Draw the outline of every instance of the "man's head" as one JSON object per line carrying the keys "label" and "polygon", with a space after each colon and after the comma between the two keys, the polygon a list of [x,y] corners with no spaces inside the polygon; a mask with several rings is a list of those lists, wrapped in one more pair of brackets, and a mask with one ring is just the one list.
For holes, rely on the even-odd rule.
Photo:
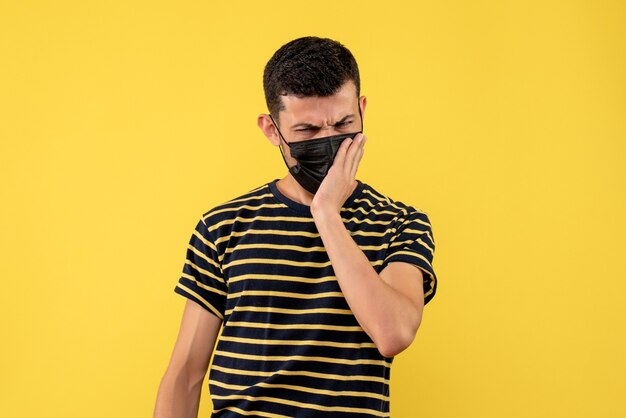
{"label": "man's head", "polygon": [[327,38],[309,37],[302,37],[289,42],[276,51],[265,67],[263,81],[266,101],[269,111],[277,122],[280,120],[280,111],[286,109],[281,97],[287,95],[299,97],[325,97],[333,95],[348,81],[352,81],[355,86],[357,99],[360,94],[360,80],[357,62],[349,50],[338,42]]}
{"label": "man's head", "polygon": [[[325,175],[329,166],[327,161],[318,161],[315,170],[310,165],[312,156],[295,151],[305,145],[294,146],[295,143],[325,138],[323,147],[331,147],[323,154],[334,159],[334,155],[330,155],[340,139],[336,135],[355,134],[362,130],[366,98],[360,95],[360,79],[357,63],[350,51],[338,42],[325,38],[305,37],[291,41],[280,48],[267,63],[264,74],[264,86],[267,104],[270,114],[260,114],[257,120],[258,125],[265,135],[274,146],[278,146],[287,166],[298,182],[303,185],[302,176],[304,172],[316,171],[316,182]],[[314,154],[319,154],[321,142],[310,143]],[[300,163],[294,157],[307,159],[308,168],[302,168]],[[312,191],[312,183],[304,186]]]}
{"label": "man's head", "polygon": [[[327,135],[358,131],[362,126],[362,118],[366,104],[366,97],[360,97],[360,79],[358,66],[352,53],[344,46],[338,42],[330,39],[309,36],[296,39],[287,43],[277,50],[266,65],[263,78],[266,102],[271,115],[263,114],[259,115],[257,123],[271,143],[276,146],[280,145],[279,127],[288,142],[310,139]],[[291,158],[287,155],[289,161],[291,166]]]}

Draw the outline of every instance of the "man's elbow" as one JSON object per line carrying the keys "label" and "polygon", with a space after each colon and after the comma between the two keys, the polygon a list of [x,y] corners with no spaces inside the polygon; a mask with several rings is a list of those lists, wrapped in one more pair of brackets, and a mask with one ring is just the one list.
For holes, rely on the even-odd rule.
{"label": "man's elbow", "polygon": [[418,319],[402,327],[399,327],[391,332],[386,332],[379,338],[375,342],[376,347],[381,355],[388,358],[394,357],[409,347],[414,340],[422,319],[418,317]]}
{"label": "man's elbow", "polygon": [[179,367],[175,367],[170,365],[167,369],[162,379],[164,380],[168,379],[188,391],[192,391],[201,386],[206,376],[207,370],[199,369],[193,369],[186,365]]}

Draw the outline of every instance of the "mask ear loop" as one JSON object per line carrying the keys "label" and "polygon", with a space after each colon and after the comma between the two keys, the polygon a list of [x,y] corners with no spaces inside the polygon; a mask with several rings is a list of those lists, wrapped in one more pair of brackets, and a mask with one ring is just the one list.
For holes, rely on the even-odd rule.
{"label": "mask ear loop", "polygon": [[363,131],[363,119],[361,110],[360,103],[358,103],[359,114],[361,122],[361,134]]}
{"label": "mask ear loop", "polygon": [[[270,112],[269,116],[277,130],[277,131],[279,134],[280,139],[284,142],[289,146],[291,146],[284,138],[272,116]],[[283,152],[279,150],[279,151],[284,162],[288,169],[291,169],[288,164],[286,160]]]}

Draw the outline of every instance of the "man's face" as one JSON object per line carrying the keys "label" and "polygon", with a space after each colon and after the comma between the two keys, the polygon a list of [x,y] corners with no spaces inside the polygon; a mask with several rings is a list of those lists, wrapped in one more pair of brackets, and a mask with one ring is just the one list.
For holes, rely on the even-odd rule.
{"label": "man's face", "polygon": [[362,123],[359,113],[359,104],[362,116],[364,115],[367,102],[365,95],[357,99],[355,83],[348,80],[333,96],[319,97],[297,97],[293,95],[282,96],[282,102],[285,108],[279,112],[277,123],[285,141],[281,140],[279,133],[269,115],[263,114],[258,116],[257,123],[259,127],[274,146],[279,146],[288,166],[293,168],[298,162],[291,156],[289,147],[285,142],[299,142],[334,135],[361,131]]}
{"label": "man's face", "polygon": [[362,101],[362,108],[364,108],[364,96],[360,99],[356,97],[356,87],[352,81],[347,81],[333,96],[319,97],[297,97],[292,95],[282,96],[282,101],[285,109],[279,112],[279,128],[287,142],[297,142],[344,133],[357,132],[361,130],[361,119],[359,115],[359,100]]}

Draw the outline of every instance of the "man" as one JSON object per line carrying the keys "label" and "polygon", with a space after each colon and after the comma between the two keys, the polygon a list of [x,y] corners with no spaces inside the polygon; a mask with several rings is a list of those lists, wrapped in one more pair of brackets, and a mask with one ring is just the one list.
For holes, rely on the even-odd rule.
{"label": "man", "polygon": [[[215,354],[209,377],[214,417],[389,417],[389,381],[392,358],[411,344],[421,323],[423,307],[435,294],[437,281],[432,266],[434,243],[428,217],[423,212],[385,196],[355,178],[366,140],[362,130],[367,100],[361,95],[358,66],[350,51],[336,41],[307,36],[287,43],[267,63],[264,74],[265,95],[270,114],[258,116],[258,126],[273,145],[278,147],[290,173],[203,213],[191,237],[186,262],[174,292],[187,298],[179,336],[158,393],[155,417],[196,417],[201,389],[211,355]],[[222,329],[215,351],[214,344]]]}

